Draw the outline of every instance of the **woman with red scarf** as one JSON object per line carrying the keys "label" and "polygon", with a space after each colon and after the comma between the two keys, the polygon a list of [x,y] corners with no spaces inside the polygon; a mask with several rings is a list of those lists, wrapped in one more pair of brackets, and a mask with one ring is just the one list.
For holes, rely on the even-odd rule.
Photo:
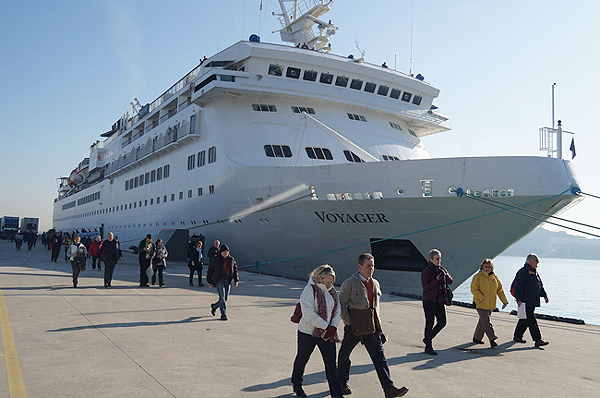
{"label": "woman with red scarf", "polygon": [[297,353],[294,364],[291,382],[292,381],[294,393],[299,397],[308,397],[302,388],[303,382],[303,376],[306,365],[315,347],[318,347],[324,360],[326,375],[330,389],[331,397],[342,397],[342,389],[336,365],[336,344],[339,340],[337,333],[337,327],[340,321],[341,309],[338,296],[333,285],[335,281],[335,273],[331,266],[325,264],[320,266],[311,272],[308,282],[301,295],[300,300],[302,315],[298,328],[298,338]]}

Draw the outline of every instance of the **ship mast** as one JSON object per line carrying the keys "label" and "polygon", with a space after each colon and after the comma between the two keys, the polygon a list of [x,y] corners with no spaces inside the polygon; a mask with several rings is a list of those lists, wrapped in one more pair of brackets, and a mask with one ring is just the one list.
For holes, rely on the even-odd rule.
{"label": "ship mast", "polygon": [[[331,51],[331,44],[327,45],[330,37],[339,29],[329,21],[325,22],[319,18],[330,10],[330,6],[334,0],[278,0],[281,8],[281,14],[273,14],[278,16],[283,28],[279,30],[282,41],[295,43],[293,44],[297,46],[307,45],[309,49],[313,49],[323,51]],[[316,29],[313,28],[316,23]]]}

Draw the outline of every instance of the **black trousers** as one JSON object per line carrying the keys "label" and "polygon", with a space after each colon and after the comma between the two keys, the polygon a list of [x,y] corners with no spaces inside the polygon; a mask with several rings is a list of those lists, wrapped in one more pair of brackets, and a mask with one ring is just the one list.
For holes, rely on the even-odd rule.
{"label": "black trousers", "polygon": [[151,259],[144,259],[139,261],[140,269],[140,285],[148,285],[148,275],[146,274],[146,270],[149,266],[150,268],[150,263]]}
{"label": "black trousers", "polygon": [[[381,386],[384,390],[394,385],[391,379],[388,365],[383,350],[383,344],[380,333],[376,332],[375,334],[362,336],[362,344],[365,346],[374,366],[380,382]],[[361,342],[361,338],[353,334],[352,329],[350,325],[345,325],[344,330],[344,334],[338,358],[338,368],[340,380],[344,383],[348,383],[351,365],[350,354],[359,342]]]}
{"label": "black trousers", "polygon": [[158,273],[158,277],[159,285],[163,285],[163,268],[160,266],[153,265],[154,273],[151,279],[153,286],[156,282],[156,277]]}
{"label": "black trousers", "polygon": [[534,313],[535,307],[526,305],[526,319],[519,319],[514,332],[514,337],[518,339],[522,339],[525,332],[528,327],[529,331],[533,340],[536,341],[542,340],[541,333]]}
{"label": "black trousers", "polygon": [[56,262],[60,252],[61,246],[59,245],[53,245],[51,255],[51,260],[55,262]]}
{"label": "black trousers", "polygon": [[[427,346],[431,346],[433,338],[445,327],[447,321],[446,320],[445,306],[443,303],[439,303],[428,301],[422,301],[425,315],[425,320],[424,341]],[[437,320],[437,322],[434,327],[434,321]]]}
{"label": "black trousers", "polygon": [[104,277],[104,282],[105,286],[111,284],[114,270],[116,264],[116,260],[104,257],[104,262],[105,266]]}
{"label": "black trousers", "polygon": [[196,264],[194,265],[188,264],[189,270],[189,284],[193,286],[193,281],[194,275],[197,271],[198,275],[198,285],[200,286],[202,283],[202,264]]}
{"label": "black trousers", "polygon": [[294,362],[291,381],[294,386],[303,386],[303,376],[306,366],[316,345],[319,349],[325,366],[326,376],[329,386],[331,396],[342,396],[341,384],[336,365],[336,347],[335,343],[326,341],[321,338],[317,338],[305,333],[298,331],[297,355]]}

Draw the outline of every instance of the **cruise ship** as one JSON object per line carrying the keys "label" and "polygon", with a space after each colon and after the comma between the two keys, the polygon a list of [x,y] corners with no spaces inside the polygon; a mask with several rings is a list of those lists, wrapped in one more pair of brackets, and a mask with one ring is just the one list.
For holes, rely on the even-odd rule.
{"label": "cruise ship", "polygon": [[377,277],[385,290],[415,294],[421,293],[420,274],[427,264],[427,254],[432,247],[441,250],[444,264],[458,286],[475,272],[483,258],[493,258],[549,218],[577,202],[579,184],[572,163],[561,156],[529,156],[430,158],[421,138],[450,130],[448,118],[433,103],[440,91],[419,75],[407,74],[354,57],[334,55],[328,40],[338,27],[323,18],[333,1],[280,1],[281,44],[263,43],[255,34],[207,58],[150,103],[143,105],[135,98],[130,112],[119,118],[91,147],[88,155],[68,177],[62,177],[54,204],[53,226],[58,231],[93,230],[115,233],[124,247],[136,244],[148,233],[156,235],[165,230],[182,229],[205,238],[205,250],[216,238],[227,244],[242,269],[304,279],[319,264],[328,263],[335,268],[339,282],[356,271],[358,254],[370,251],[375,257]]}

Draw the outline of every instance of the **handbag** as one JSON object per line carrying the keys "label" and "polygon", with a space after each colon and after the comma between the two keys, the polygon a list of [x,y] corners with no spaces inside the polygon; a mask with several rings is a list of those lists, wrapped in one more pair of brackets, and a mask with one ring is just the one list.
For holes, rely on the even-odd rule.
{"label": "handbag", "polygon": [[290,318],[291,322],[295,323],[299,323],[302,317],[302,312],[300,303],[298,302],[295,307],[292,317]]}
{"label": "handbag", "polygon": [[148,279],[152,278],[153,274],[154,276],[154,271],[152,266],[148,266],[150,267],[146,268],[146,274],[148,278]]}
{"label": "handbag", "polygon": [[[291,318],[290,317],[291,322],[295,323],[299,323],[302,317],[302,312],[300,302],[298,302],[295,307],[294,312]],[[312,285],[313,289],[313,293],[316,297],[315,287],[316,286]]]}
{"label": "handbag", "polygon": [[350,314],[352,331],[355,336],[369,335],[375,333],[375,325],[374,314],[372,309],[368,308],[369,309],[350,309]]}
{"label": "handbag", "polygon": [[448,287],[446,288],[446,292],[447,302],[445,303],[447,306],[451,306],[452,304],[453,297],[453,293],[451,289]]}

